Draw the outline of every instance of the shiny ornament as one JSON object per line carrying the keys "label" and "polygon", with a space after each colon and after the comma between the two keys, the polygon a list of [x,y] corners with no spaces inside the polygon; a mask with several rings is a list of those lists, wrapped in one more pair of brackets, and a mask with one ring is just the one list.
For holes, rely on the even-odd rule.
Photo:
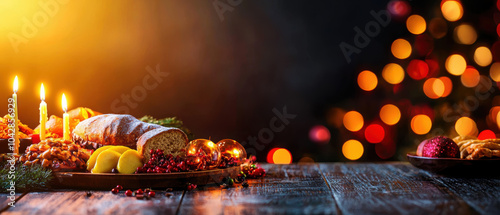
{"label": "shiny ornament", "polygon": [[241,144],[234,140],[230,139],[225,139],[218,142],[217,145],[222,157],[231,158],[235,158],[237,162],[237,165],[241,164],[243,161],[247,156],[247,154],[244,148]]}
{"label": "shiny ornament", "polygon": [[424,143],[423,144],[421,151],[422,149],[422,156],[427,157],[450,158],[458,158],[460,153],[459,148],[456,143],[452,140],[446,137],[440,136],[429,139]]}
{"label": "shiny ornament", "polygon": [[186,153],[188,160],[188,165],[192,161],[201,162],[206,164],[206,168],[211,169],[217,167],[221,159],[221,154],[216,144],[209,140],[205,139],[197,139],[190,142],[187,147]]}

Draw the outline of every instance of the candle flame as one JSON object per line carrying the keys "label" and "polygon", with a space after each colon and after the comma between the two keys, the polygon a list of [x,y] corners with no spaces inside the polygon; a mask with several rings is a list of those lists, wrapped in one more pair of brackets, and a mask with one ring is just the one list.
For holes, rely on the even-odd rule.
{"label": "candle flame", "polygon": [[66,113],[67,111],[67,102],[65,94],[63,92],[62,97],[62,107],[64,112]]}
{"label": "candle flame", "polygon": [[17,93],[18,89],[18,78],[19,77],[15,76],[13,89],[14,93]]}
{"label": "candle flame", "polygon": [[40,93],[40,97],[43,102],[45,99],[45,92],[43,82],[41,85]]}

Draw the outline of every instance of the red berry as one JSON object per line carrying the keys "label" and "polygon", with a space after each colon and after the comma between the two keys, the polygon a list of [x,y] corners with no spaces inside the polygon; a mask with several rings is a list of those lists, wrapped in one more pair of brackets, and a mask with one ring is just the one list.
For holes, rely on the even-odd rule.
{"label": "red berry", "polygon": [[155,197],[155,192],[153,191],[151,191],[147,194],[151,197]]}
{"label": "red berry", "polygon": [[110,191],[114,194],[116,194],[120,191],[118,190],[115,188],[114,188]]}
{"label": "red berry", "polygon": [[124,188],[120,185],[117,185],[116,188],[118,190],[122,190]]}
{"label": "red berry", "polygon": [[127,190],[126,192],[125,190],[125,195],[131,197],[129,196],[133,196],[133,192],[131,190]]}
{"label": "red berry", "polygon": [[135,191],[136,195],[139,194],[143,195],[142,194],[144,193],[142,189],[139,189]]}

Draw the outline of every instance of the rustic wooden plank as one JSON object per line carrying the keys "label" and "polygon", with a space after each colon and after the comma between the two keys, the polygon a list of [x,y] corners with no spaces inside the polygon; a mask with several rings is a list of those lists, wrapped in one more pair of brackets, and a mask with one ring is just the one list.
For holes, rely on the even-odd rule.
{"label": "rustic wooden plank", "polygon": [[430,174],[432,179],[440,183],[447,188],[452,192],[461,198],[474,209],[481,214],[500,214],[500,177],[497,176],[493,177],[482,177],[474,178],[474,176],[464,177],[445,177],[438,175],[434,174]]}
{"label": "rustic wooden plank", "polygon": [[334,164],[321,164],[320,167],[331,188],[342,214],[473,214],[478,213],[458,197],[450,192],[446,187],[440,185],[431,179],[427,172],[415,168],[407,163],[389,163],[379,164],[349,163],[345,164],[339,163]]}
{"label": "rustic wooden plank", "polygon": [[260,179],[249,180],[250,185],[247,189],[240,186],[227,189],[222,189],[214,186],[201,188],[186,193],[182,202],[180,209],[180,214],[219,214],[223,213],[232,214],[331,214],[337,214],[337,209],[331,192],[321,175],[317,164],[311,165],[263,165],[267,172],[266,178]]}
{"label": "rustic wooden plank", "polygon": [[[7,207],[11,207],[8,204],[11,202],[10,195],[9,193],[0,193],[0,210],[1,210]],[[14,195],[15,197],[15,201],[14,206],[16,203],[18,199],[19,201],[19,197],[24,193],[20,193],[18,192]]]}
{"label": "rustic wooden plank", "polygon": [[158,191],[156,197],[149,200],[144,199],[140,200],[133,197],[126,197],[122,191],[117,196],[108,191],[93,191],[91,196],[87,197],[86,192],[82,191],[61,191],[57,192],[36,192],[27,194],[17,202],[15,208],[9,208],[5,214],[83,214],[175,214],[183,194],[183,191],[176,191],[172,192],[174,195],[170,197],[166,197],[163,192]]}

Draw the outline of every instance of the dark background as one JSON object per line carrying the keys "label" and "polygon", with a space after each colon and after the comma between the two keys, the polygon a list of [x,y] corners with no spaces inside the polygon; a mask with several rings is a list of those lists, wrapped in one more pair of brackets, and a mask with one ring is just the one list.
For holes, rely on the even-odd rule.
{"label": "dark background", "polygon": [[[62,115],[60,98],[63,91],[68,97],[70,109],[81,106],[105,113],[120,112],[111,105],[116,100],[142,86],[142,79],[148,75],[146,68],[159,66],[161,71],[170,73],[157,87],[151,90],[127,112],[137,117],[151,115],[158,118],[177,116],[192,130],[197,138],[210,138],[216,141],[227,137],[243,142],[250,136],[257,136],[261,129],[268,128],[275,108],[281,112],[286,105],[288,113],[297,115],[282,132],[275,133],[270,143],[258,154],[259,160],[265,160],[268,151],[275,147],[284,147],[291,151],[295,162],[306,155],[317,161],[333,161],[344,160],[340,149],[344,140],[338,136],[339,131],[327,123],[326,115],[329,108],[337,106],[349,109],[370,105],[369,100],[348,101],[363,94],[356,83],[356,74],[365,69],[379,70],[390,60],[390,44],[395,38],[410,35],[405,29],[404,21],[393,20],[379,32],[359,54],[353,54],[351,64],[347,62],[339,47],[340,42],[352,44],[356,26],[363,28],[370,21],[375,20],[369,13],[386,9],[388,1],[257,1],[243,0],[239,5],[231,6],[224,0],[220,0],[233,9],[223,13],[223,21],[219,17],[212,1],[139,1],[85,2],[73,1],[60,5],[56,13],[27,43],[19,44],[17,53],[7,37],[11,32],[22,36],[23,17],[30,19],[43,8],[37,5],[26,6],[15,3],[2,5],[4,20],[9,20],[8,25],[2,23],[0,48],[2,55],[0,64],[3,80],[1,91],[4,105],[0,105],[0,112],[6,113],[7,99],[11,94],[13,76],[18,75],[20,79],[19,103],[20,119],[33,128],[38,124],[39,86],[42,81],[46,86],[49,115]],[[329,144],[315,144],[309,138],[309,129],[315,125],[326,125],[333,135]],[[412,13],[419,13],[424,16],[440,14],[438,1],[411,1]],[[380,99],[387,96],[379,92],[373,99]]]}

